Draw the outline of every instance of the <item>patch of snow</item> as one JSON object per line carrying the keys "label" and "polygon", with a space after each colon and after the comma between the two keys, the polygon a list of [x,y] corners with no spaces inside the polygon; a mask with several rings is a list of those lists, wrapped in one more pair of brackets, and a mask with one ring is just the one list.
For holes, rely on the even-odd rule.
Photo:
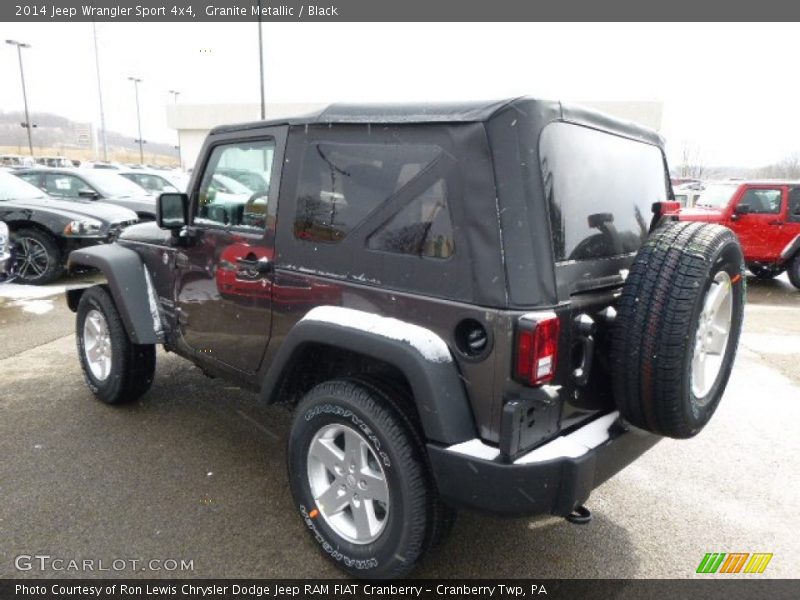
{"label": "patch of snow", "polygon": [[754,333],[744,332],[741,339],[741,343],[749,349],[760,354],[771,354],[790,355],[800,353],[800,335],[784,334]]}
{"label": "patch of snow", "polygon": [[45,299],[36,299],[32,300],[18,300],[12,303],[11,306],[22,308],[23,312],[26,312],[38,315],[46,314],[54,309],[53,301]]}
{"label": "patch of snow", "polygon": [[477,458],[488,460],[494,460],[499,456],[500,452],[497,448],[488,445],[476,438],[471,440],[450,446],[447,450],[457,453]]}
{"label": "patch of snow", "polygon": [[379,335],[386,338],[406,342],[418,351],[426,360],[437,363],[452,362],[452,358],[449,348],[443,339],[429,329],[393,318],[380,316],[376,314],[358,310],[335,306],[321,306],[313,309],[304,316],[302,320],[308,320],[332,323],[345,327]]}
{"label": "patch of snow", "polygon": [[149,309],[153,320],[154,330],[157,336],[161,336],[163,329],[162,322],[160,317],[158,300],[152,280],[149,270],[145,265],[144,269],[148,301]]}
{"label": "patch of snow", "polygon": [[39,286],[11,283],[2,283],[0,286],[0,298],[5,298],[13,300],[23,300],[43,298],[62,294],[66,292],[68,288],[64,285],[59,285]]}
{"label": "patch of snow", "polygon": [[[614,411],[589,423],[570,434],[559,437],[537,448],[515,460],[513,464],[529,464],[564,458],[575,458],[583,455],[610,439],[609,429],[619,417],[619,411]],[[471,440],[448,447],[448,451],[486,460],[494,460],[501,454],[497,448],[489,445],[476,437]]]}
{"label": "patch of snow", "polygon": [[532,451],[516,460],[514,464],[528,464],[566,457],[579,457],[610,439],[609,429],[619,417],[619,411],[614,411],[580,428],[568,435],[560,437]]}

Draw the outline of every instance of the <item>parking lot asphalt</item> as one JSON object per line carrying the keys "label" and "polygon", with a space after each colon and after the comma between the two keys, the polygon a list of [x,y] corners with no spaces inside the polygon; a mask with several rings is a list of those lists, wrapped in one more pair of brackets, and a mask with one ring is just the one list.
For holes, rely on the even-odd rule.
{"label": "parking lot asphalt", "polygon": [[[290,415],[284,409],[256,407],[252,395],[222,381],[208,379],[186,361],[160,350],[155,384],[145,397],[132,405],[116,408],[96,402],[84,384],[75,352],[74,319],[63,298],[64,286],[86,284],[91,278],[66,281],[46,289],[3,284],[0,292],[0,577],[340,577],[340,573],[321,556],[297,515],[288,492],[284,448]],[[706,552],[771,552],[774,556],[762,577],[800,577],[800,343],[800,294],[782,277],[770,283],[749,281],[744,335],[728,391],[710,425],[696,438],[685,441],[665,440],[624,471],[594,491],[587,504],[595,516],[590,524],[578,527],[555,517],[506,519],[461,512],[450,541],[430,555],[415,575],[426,577],[612,577],[691,577]],[[43,570],[34,562],[30,570],[17,570],[14,560],[20,555],[47,555],[55,558],[93,560],[94,572]],[[144,570],[130,566],[130,560],[192,560],[191,571]],[[107,568],[116,558],[127,561],[123,571],[98,571],[100,560]]]}

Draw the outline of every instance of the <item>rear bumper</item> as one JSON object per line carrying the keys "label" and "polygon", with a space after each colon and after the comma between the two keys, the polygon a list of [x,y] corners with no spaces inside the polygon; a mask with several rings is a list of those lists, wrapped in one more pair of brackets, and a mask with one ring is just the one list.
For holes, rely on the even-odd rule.
{"label": "rear bumper", "polygon": [[632,462],[658,442],[662,438],[620,422],[618,413],[614,412],[599,418],[569,434],[557,438],[510,462],[503,461],[498,450],[477,440],[446,447],[428,444],[428,452],[440,494],[449,504],[498,514],[512,516],[547,514],[566,516],[588,499],[591,491]]}

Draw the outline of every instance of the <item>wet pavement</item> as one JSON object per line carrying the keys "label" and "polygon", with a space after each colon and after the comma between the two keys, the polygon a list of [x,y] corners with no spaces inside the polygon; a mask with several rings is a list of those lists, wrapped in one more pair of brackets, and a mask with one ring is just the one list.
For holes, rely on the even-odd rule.
{"label": "wet pavement", "polygon": [[[156,380],[149,394],[133,405],[113,409],[94,400],[83,382],[75,351],[74,318],[63,299],[65,286],[86,284],[93,279],[83,277],[43,288],[7,285],[0,287],[0,577],[60,576],[339,577],[339,573],[319,553],[296,514],[288,492],[284,448],[289,416],[284,409],[256,407],[252,396],[223,381],[207,379],[187,361],[159,351]],[[783,276],[774,282],[749,281],[744,335],[730,385],[714,420],[698,437],[687,441],[664,440],[638,461],[595,491],[587,504],[595,516],[588,526],[575,526],[557,518],[503,519],[462,512],[450,540],[430,556],[416,574],[426,577],[691,577],[706,552],[769,552],[775,555],[762,577],[800,577],[800,354],[800,295]],[[95,571],[16,570],[16,556],[35,555],[94,560]],[[128,562],[121,572],[96,570],[101,559],[106,567],[114,560],[162,560],[146,572]],[[192,561],[192,570],[170,572],[168,559]]]}

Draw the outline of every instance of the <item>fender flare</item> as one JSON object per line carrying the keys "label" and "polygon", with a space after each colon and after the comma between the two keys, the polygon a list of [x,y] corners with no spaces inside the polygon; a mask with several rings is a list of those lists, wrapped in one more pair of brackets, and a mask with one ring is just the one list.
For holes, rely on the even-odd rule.
{"label": "fender flare", "polygon": [[[140,344],[151,344],[160,343],[163,330],[158,310],[158,302],[150,276],[140,256],[133,250],[114,244],[108,244],[79,249],[70,253],[68,261],[68,270],[78,265],[95,268],[101,271],[108,281],[108,286],[127,333],[133,343]],[[70,290],[68,294],[68,304],[72,310],[76,310],[78,301],[83,290]]]}
{"label": "fender flare", "polygon": [[459,443],[477,437],[473,415],[458,369],[445,342],[432,331],[419,326],[363,311],[331,306],[323,306],[313,309],[291,329],[271,363],[261,385],[261,399],[269,403],[277,401],[285,376],[289,369],[309,345],[321,345],[339,348],[378,359],[395,367],[403,373],[412,389],[415,404],[427,440],[447,444]]}

